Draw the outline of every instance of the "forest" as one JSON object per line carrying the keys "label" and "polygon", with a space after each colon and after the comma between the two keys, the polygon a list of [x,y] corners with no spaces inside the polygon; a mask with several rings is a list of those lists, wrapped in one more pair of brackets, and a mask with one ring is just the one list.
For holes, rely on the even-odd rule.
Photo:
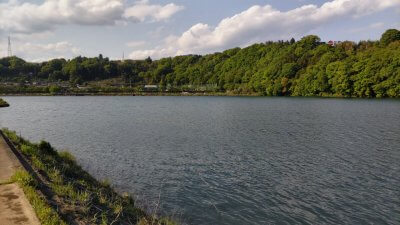
{"label": "forest", "polygon": [[378,98],[388,97],[393,98],[400,98],[400,30],[391,29],[382,34],[381,40],[356,42],[344,41],[332,45],[322,42],[318,36],[312,35],[306,36],[299,40],[258,43],[245,48],[235,48],[224,51],[206,55],[186,55],[153,60],[149,57],[144,60],[111,60],[101,55],[93,58],[79,57],[70,60],[62,59],[55,59],[40,63],[31,63],[17,57],[0,58],[0,81],[3,85],[8,82],[20,83],[20,88],[35,81],[58,82],[67,82],[72,86],[87,84],[88,82],[105,80],[113,78],[121,78],[125,84],[135,87],[140,87],[144,85],[157,85],[160,91],[178,90],[182,87],[190,88],[196,91],[211,91],[236,94],[255,94],[269,96],[320,96]]}

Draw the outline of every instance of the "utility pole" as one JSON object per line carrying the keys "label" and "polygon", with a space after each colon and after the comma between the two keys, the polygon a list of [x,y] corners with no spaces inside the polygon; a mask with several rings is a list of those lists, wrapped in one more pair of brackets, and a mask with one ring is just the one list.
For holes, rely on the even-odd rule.
{"label": "utility pole", "polygon": [[11,42],[11,38],[12,37],[8,36],[8,57],[12,57],[12,49]]}

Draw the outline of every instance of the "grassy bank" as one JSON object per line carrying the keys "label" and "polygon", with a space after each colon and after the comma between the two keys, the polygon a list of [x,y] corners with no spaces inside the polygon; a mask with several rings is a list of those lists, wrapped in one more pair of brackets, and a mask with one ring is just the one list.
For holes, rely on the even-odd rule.
{"label": "grassy bank", "polygon": [[0,98],[0,107],[9,107],[10,106],[7,102]]}
{"label": "grassy bank", "polygon": [[57,152],[48,142],[33,143],[20,137],[14,132],[7,129],[2,129],[5,135],[32,168],[30,173],[20,171],[12,179],[21,186],[35,210],[42,224],[133,224],[146,225],[150,224],[159,225],[163,224],[170,225],[175,223],[168,219],[159,218],[147,214],[135,205],[135,201],[128,195],[122,195],[113,190],[107,182],[100,182],[95,179],[78,165],[72,155],[66,152]]}
{"label": "grassy bank", "polygon": [[38,187],[38,182],[27,172],[23,170],[19,170],[12,177],[10,182],[18,184],[23,190],[27,198],[31,204],[34,209],[36,214],[42,225],[66,225],[67,223],[62,220],[55,209],[52,208],[47,202],[45,197],[37,192]]}

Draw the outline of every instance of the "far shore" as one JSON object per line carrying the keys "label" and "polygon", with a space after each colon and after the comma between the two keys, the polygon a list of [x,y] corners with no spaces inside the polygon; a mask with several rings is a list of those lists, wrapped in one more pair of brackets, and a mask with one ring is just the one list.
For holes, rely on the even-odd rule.
{"label": "far shore", "polygon": [[242,94],[223,92],[148,92],[126,93],[119,93],[101,92],[98,92],[94,93],[58,93],[54,94],[48,93],[0,93],[0,96],[4,97],[5,96],[263,96],[263,95],[255,93],[247,94]]}
{"label": "far shore", "polygon": [[115,93],[105,92],[98,92],[94,93],[58,93],[54,94],[50,93],[0,93],[0,97],[15,96],[55,96],[53,97],[60,96],[207,96],[224,97],[222,96],[231,97],[275,97],[298,98],[322,98],[353,99],[400,99],[398,98],[377,98],[379,97],[371,98],[367,98],[343,96],[329,95],[329,94],[309,96],[267,96],[260,93],[249,93],[243,94],[245,93],[223,92],[141,92],[129,93],[127,92],[123,93],[119,93],[113,92]]}

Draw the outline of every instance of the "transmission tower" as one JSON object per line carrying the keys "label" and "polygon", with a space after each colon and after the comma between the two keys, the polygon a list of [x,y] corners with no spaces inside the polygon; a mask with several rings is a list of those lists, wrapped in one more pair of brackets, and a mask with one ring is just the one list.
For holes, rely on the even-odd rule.
{"label": "transmission tower", "polygon": [[11,38],[12,37],[8,36],[8,57],[12,57],[12,49],[11,42]]}

